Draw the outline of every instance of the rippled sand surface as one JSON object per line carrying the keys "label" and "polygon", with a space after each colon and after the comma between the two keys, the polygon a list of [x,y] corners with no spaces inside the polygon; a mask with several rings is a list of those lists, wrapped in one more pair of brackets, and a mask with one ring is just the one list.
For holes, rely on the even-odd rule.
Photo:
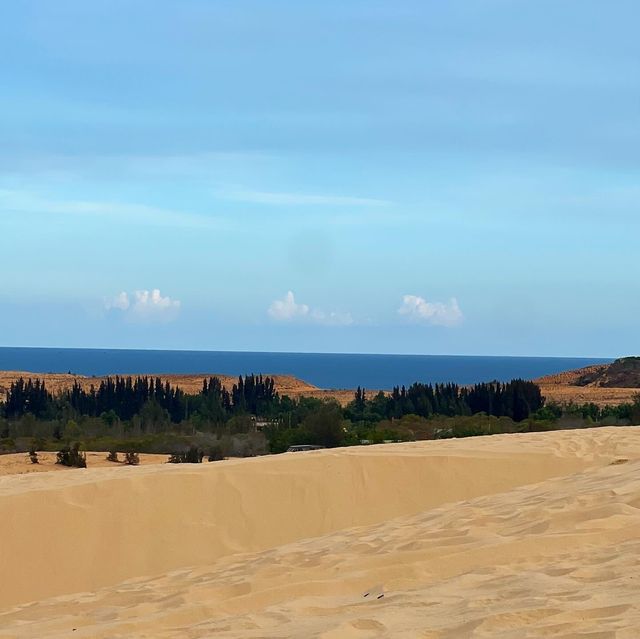
{"label": "rippled sand surface", "polygon": [[190,468],[162,466],[93,470],[0,478],[1,586],[0,637],[434,637],[489,637],[634,638],[640,623],[640,430],[631,427],[492,437],[315,452],[204,465]]}

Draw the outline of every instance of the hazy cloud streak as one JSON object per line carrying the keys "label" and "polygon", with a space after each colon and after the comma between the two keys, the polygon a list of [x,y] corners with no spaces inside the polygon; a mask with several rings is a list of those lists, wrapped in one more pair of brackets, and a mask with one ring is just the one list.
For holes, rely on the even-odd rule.
{"label": "hazy cloud streak", "polygon": [[379,207],[388,206],[391,202],[380,199],[346,196],[295,193],[283,192],[270,192],[247,190],[221,192],[217,195],[225,199],[251,203],[274,205],[314,205],[337,206]]}
{"label": "hazy cloud streak", "polygon": [[83,200],[63,200],[41,197],[30,192],[0,189],[0,212],[18,214],[65,215],[126,218],[128,222],[135,222],[153,225],[198,228],[217,226],[219,221],[215,218],[135,203],[91,201]]}

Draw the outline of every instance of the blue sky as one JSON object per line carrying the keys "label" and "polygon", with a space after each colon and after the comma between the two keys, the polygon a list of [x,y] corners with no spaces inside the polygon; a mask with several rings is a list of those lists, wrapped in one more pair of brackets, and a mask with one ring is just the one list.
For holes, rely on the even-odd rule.
{"label": "blue sky", "polygon": [[404,353],[607,356],[640,353],[640,268],[634,247],[640,232],[640,8],[636,2],[467,0],[361,2],[101,0],[19,1],[0,6],[0,332],[2,345]]}

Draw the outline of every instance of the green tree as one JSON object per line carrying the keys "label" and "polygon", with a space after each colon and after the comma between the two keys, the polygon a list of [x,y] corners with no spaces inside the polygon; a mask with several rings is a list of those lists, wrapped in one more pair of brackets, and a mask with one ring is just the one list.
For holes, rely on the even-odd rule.
{"label": "green tree", "polygon": [[72,420],[69,420],[64,427],[62,435],[63,439],[68,442],[72,440],[76,440],[79,439],[82,433],[80,428],[76,421]]}
{"label": "green tree", "polygon": [[241,414],[233,417],[226,423],[230,434],[249,433],[255,429],[255,422],[251,415]]}
{"label": "green tree", "polygon": [[308,443],[316,444],[328,447],[333,447],[340,446],[343,442],[345,438],[345,430],[343,424],[343,414],[340,405],[334,402],[331,401],[322,403],[318,410],[308,415],[305,419],[302,425],[303,430],[307,432],[312,440]]}
{"label": "green tree", "polygon": [[157,401],[153,400],[145,403],[139,414],[141,422],[142,431],[153,433],[163,432],[169,429],[170,423],[170,417],[168,411],[161,406]]}

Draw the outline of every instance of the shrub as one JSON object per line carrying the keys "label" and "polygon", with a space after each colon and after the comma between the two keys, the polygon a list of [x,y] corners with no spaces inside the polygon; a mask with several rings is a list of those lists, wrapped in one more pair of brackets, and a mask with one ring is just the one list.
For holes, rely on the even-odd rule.
{"label": "shrub", "polygon": [[57,454],[57,459],[56,464],[67,466],[71,466],[70,456],[70,452],[71,452],[69,447],[63,447]]}
{"label": "shrub", "polygon": [[221,446],[218,445],[211,447],[208,459],[209,462],[224,460],[224,454]]}
{"label": "shrub", "polygon": [[107,461],[112,462],[119,462],[118,454],[116,450],[110,450],[106,458]]}
{"label": "shrub", "polygon": [[87,468],[86,459],[86,455],[80,449],[80,445],[77,441],[72,447],[63,447],[57,454],[57,463],[68,467]]}
{"label": "shrub", "polygon": [[188,463],[202,463],[203,458],[205,454],[199,449],[195,446],[191,446],[185,455],[185,461]]}
{"label": "shrub", "polygon": [[129,451],[125,453],[125,463],[129,465],[139,465],[140,462],[138,453],[134,451]]}
{"label": "shrub", "polygon": [[4,452],[15,451],[16,445],[14,438],[7,437],[7,438],[0,439],[0,449]]}
{"label": "shrub", "polygon": [[204,456],[204,454],[200,449],[195,446],[191,446],[186,452],[179,453],[181,452],[172,453],[168,459],[168,463],[201,463]]}
{"label": "shrub", "polygon": [[28,454],[30,460],[32,464],[39,464],[38,454],[34,447],[31,447]]}

